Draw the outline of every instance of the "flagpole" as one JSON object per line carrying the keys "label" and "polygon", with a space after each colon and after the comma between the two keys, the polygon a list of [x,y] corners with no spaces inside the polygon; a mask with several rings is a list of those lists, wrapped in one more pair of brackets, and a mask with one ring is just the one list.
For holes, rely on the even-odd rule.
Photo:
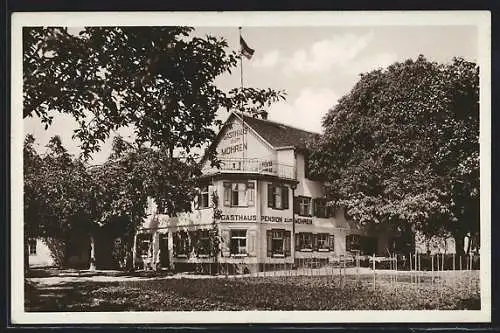
{"label": "flagpole", "polygon": [[[242,167],[244,171],[245,168],[245,148],[244,150],[245,142],[245,124],[243,106],[243,99],[241,102],[240,108],[242,119],[242,153],[243,163]],[[238,30],[239,30],[240,55],[240,83],[242,94],[243,92],[243,72],[242,47],[241,43],[242,37],[242,27],[240,26]]]}
{"label": "flagpole", "polygon": [[[240,49],[240,83],[242,90],[243,88],[243,64],[241,50],[241,46]],[[242,27],[239,27],[239,33],[240,43],[241,45],[241,40],[242,36],[241,31],[242,31]]]}

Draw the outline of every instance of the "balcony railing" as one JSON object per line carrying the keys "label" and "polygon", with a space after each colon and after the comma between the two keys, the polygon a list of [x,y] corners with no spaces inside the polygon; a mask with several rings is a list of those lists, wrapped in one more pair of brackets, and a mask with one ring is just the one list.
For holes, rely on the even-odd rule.
{"label": "balcony railing", "polygon": [[271,175],[286,179],[296,179],[296,173],[295,166],[283,164],[273,160],[242,158],[236,159],[221,159],[220,162],[219,168],[215,167],[207,167],[202,170],[203,174],[226,173],[247,173],[256,174]]}

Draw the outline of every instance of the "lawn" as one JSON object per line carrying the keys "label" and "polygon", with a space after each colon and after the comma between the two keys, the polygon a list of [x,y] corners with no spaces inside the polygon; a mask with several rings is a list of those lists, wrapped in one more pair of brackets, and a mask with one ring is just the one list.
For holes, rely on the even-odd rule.
{"label": "lawn", "polygon": [[104,282],[86,281],[61,283],[54,285],[47,285],[29,282],[25,286],[25,301],[26,311],[164,311],[265,310],[371,310],[480,309],[478,271],[463,273],[459,276],[438,280],[425,279],[418,284],[412,283],[410,277],[400,276],[397,283],[391,282],[391,276],[378,276],[374,290],[372,277],[349,276],[341,281],[339,276],[332,277],[308,276],[222,278],[192,279],[188,278],[172,279],[153,279],[130,281]]}

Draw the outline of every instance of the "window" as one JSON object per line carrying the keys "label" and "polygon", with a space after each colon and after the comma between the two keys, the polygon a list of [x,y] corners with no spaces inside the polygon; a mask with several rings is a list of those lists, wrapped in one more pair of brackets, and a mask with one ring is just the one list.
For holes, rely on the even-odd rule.
{"label": "window", "polygon": [[317,234],[317,247],[318,251],[328,251],[332,249],[333,251],[333,247],[330,243],[330,235],[326,233],[319,233],[321,234]]}
{"label": "window", "polygon": [[31,239],[28,239],[28,245],[29,255],[34,255],[38,254],[36,252],[37,240],[33,238],[29,238]]}
{"label": "window", "polygon": [[326,199],[322,198],[317,198],[313,200],[314,202],[314,215],[320,218],[328,218],[329,216],[329,207],[325,204],[327,203]]}
{"label": "window", "polygon": [[312,211],[311,198],[309,197],[304,197],[300,196],[302,197],[298,197],[298,214],[301,216],[312,216]]}
{"label": "window", "polygon": [[209,206],[209,193],[208,186],[202,186],[200,192],[198,196],[198,207],[201,209],[210,207]]}
{"label": "window", "polygon": [[272,247],[273,255],[284,255],[284,231],[280,230],[275,230],[273,231],[272,232]]}
{"label": "window", "polygon": [[273,229],[267,231],[267,257],[281,257],[290,256],[291,252],[290,231],[279,229]]}
{"label": "window", "polygon": [[255,200],[255,185],[253,182],[243,183],[234,183],[224,182],[224,206],[237,206],[239,207],[254,206]]}
{"label": "window", "polygon": [[311,233],[298,233],[296,236],[296,250],[303,251],[312,251],[313,247],[313,234]]}
{"label": "window", "polygon": [[231,230],[230,239],[230,254],[233,255],[246,255],[247,253],[247,241],[246,237],[247,231],[245,230]]}
{"label": "window", "polygon": [[210,239],[209,230],[200,230],[198,234],[198,239],[197,254],[200,256],[208,256],[210,253]]}
{"label": "window", "polygon": [[190,252],[190,240],[189,236],[186,232],[182,231],[178,232],[173,233],[174,242],[173,244],[174,248],[174,254],[177,256],[185,257],[186,255],[187,257]]}
{"label": "window", "polygon": [[137,247],[137,253],[141,256],[148,256],[149,254],[151,243],[152,238],[152,234],[150,233],[141,233],[137,235],[137,241],[136,239]]}
{"label": "window", "polygon": [[268,207],[276,209],[289,209],[289,191],[287,186],[268,184]]}

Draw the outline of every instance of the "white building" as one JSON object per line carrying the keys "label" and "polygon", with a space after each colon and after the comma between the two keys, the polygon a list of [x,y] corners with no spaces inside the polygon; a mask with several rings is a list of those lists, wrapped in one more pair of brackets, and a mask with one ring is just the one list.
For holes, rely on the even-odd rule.
{"label": "white building", "polygon": [[[350,251],[358,250],[362,253],[383,255],[389,253],[393,234],[384,230],[367,232],[346,220],[341,210],[335,211],[326,205],[322,183],[308,178],[306,165],[307,151],[306,142],[317,134],[267,120],[252,117],[232,112],[210,149],[214,148],[221,163],[220,167],[213,167],[209,161],[204,161],[203,174],[199,179],[200,194],[193,204],[193,211],[174,217],[160,214],[151,200],[148,210],[148,217],[136,238],[136,263],[144,262],[148,264],[173,267],[177,270],[193,270],[197,266],[216,262],[228,265],[241,271],[262,271],[265,265],[301,264],[306,260],[325,263],[336,259]],[[215,227],[222,238],[221,253],[215,258],[210,253],[210,230]],[[214,194],[218,199],[218,208],[221,214],[220,218],[214,219],[213,198]]]}

